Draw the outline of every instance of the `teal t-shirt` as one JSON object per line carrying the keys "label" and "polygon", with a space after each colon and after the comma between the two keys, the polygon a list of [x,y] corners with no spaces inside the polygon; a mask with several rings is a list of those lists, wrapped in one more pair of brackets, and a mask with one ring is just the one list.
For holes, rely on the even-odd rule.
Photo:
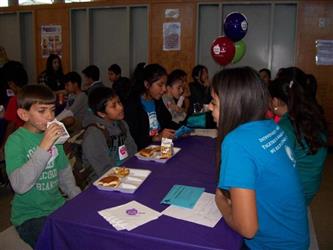
{"label": "teal t-shirt", "polygon": [[[68,166],[68,161],[63,149],[63,145],[56,145],[49,150],[51,157],[36,183],[30,190],[23,194],[18,194],[16,193],[12,202],[11,221],[15,226],[20,225],[26,221],[33,218],[37,218],[48,215],[64,204],[65,200],[60,193],[58,179],[58,171]],[[6,166],[6,170],[9,175],[22,166],[28,161],[36,150],[44,135],[44,133],[33,133],[22,127],[14,132],[8,139],[5,148]]]}
{"label": "teal t-shirt", "polygon": [[289,118],[287,113],[282,116],[279,122],[279,126],[284,130],[288,137],[291,142],[292,148],[296,162],[296,168],[298,171],[303,189],[307,205],[309,205],[317,192],[318,192],[320,185],[322,172],[327,154],[327,147],[321,147],[314,155],[308,154],[308,147],[304,141],[305,149],[297,142],[296,137],[295,131]]}
{"label": "teal t-shirt", "polygon": [[245,239],[247,246],[251,249],[282,249],[307,250],[309,241],[308,234],[307,213],[303,193],[297,172],[295,168],[295,163],[288,139],[283,130],[271,120],[264,120],[242,124],[227,135],[223,141],[221,149],[222,156],[219,187],[223,189],[240,188],[254,190],[256,195],[256,204],[259,228],[255,236],[251,239]]}

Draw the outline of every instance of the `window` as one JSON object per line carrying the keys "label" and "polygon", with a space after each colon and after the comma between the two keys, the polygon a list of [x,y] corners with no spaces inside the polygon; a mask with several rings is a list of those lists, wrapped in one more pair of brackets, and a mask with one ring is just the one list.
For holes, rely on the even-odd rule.
{"label": "window", "polygon": [[107,70],[110,65],[116,63],[121,67],[123,76],[129,77],[138,62],[147,62],[148,46],[148,15],[147,6],[131,6],[127,7],[118,7],[79,9],[71,9],[71,63],[72,69],[80,73],[87,65],[94,64],[99,67],[101,75],[101,80],[107,85],[109,81],[107,77]]}
{"label": "window", "polygon": [[199,4],[198,13],[197,63],[206,65],[209,70],[211,78],[221,67],[213,59],[210,54],[210,47],[213,40],[217,37],[224,34],[223,29],[224,20],[227,15],[232,12],[239,12],[243,14],[247,17],[248,25],[248,30],[246,35],[243,40],[248,48],[244,56],[238,63],[226,65],[227,67],[250,66],[257,70],[264,68],[268,68],[272,70],[273,77],[280,67],[286,67],[294,65],[295,59],[295,43],[297,4],[293,3],[262,3],[246,4],[233,3],[221,4]]}

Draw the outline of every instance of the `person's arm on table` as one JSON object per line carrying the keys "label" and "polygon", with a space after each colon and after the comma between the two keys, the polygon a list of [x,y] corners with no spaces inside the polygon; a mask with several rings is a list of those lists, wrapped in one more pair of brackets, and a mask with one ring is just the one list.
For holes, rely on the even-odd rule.
{"label": "person's arm on table", "polygon": [[236,188],[229,189],[231,196],[231,201],[225,197],[220,189],[216,189],[215,199],[217,206],[223,215],[224,219],[229,226],[243,236],[247,238],[253,238],[255,235],[259,227],[258,222],[256,206],[255,191],[247,189]]}
{"label": "person's arm on table", "polygon": [[56,116],[56,118],[58,121],[62,121],[64,119],[68,117],[70,117],[74,116],[74,113],[69,109],[64,109],[61,113]]}
{"label": "person's arm on table", "polygon": [[161,138],[166,138],[173,139],[175,135],[175,130],[166,128],[164,129],[157,135],[153,137],[153,141],[155,142],[160,141],[163,139]]}

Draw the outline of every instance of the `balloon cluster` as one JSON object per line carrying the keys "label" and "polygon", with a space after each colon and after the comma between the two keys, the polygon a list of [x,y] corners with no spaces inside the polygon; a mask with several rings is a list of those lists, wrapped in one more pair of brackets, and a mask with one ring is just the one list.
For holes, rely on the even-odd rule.
{"label": "balloon cluster", "polygon": [[243,14],[236,12],[232,12],[225,17],[224,24],[224,28],[225,36],[220,36],[214,40],[211,46],[211,54],[215,61],[221,65],[225,66],[230,63],[236,63],[240,61],[243,57],[246,51],[246,46],[245,42],[241,39],[246,35],[248,28],[248,23],[246,18]]}

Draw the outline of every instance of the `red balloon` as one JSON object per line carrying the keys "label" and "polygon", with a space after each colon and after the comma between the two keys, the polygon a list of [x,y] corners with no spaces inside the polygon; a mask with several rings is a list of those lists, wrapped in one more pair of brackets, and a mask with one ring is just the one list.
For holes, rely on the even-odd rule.
{"label": "red balloon", "polygon": [[233,41],[228,38],[229,37],[224,36],[220,36],[214,40],[211,46],[211,54],[214,60],[221,65],[226,65],[230,63],[234,57],[235,53],[235,47]]}

